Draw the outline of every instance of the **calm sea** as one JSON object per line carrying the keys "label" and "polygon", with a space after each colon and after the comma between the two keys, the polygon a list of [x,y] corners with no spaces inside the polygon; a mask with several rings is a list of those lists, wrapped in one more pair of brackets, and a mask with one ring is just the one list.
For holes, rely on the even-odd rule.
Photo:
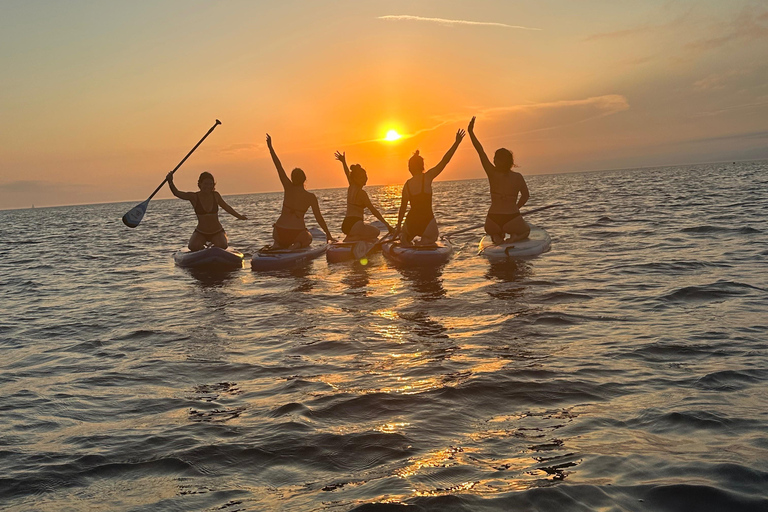
{"label": "calm sea", "polygon": [[[179,200],[153,201],[141,226],[131,231],[119,219],[134,203],[0,211],[0,509],[19,511],[117,510],[324,511],[373,510],[508,511],[767,511],[768,499],[768,161],[528,177],[532,207],[555,203],[562,205],[527,217],[551,233],[553,251],[527,262],[494,266],[476,255],[480,230],[455,237],[456,256],[444,268],[401,271],[375,255],[367,266],[316,261],[303,269],[259,274],[245,269],[221,275],[190,272],[173,266],[172,253],[184,245],[196,222],[190,204]],[[435,209],[443,233],[482,222],[489,199],[485,180],[436,183]],[[227,197],[229,203],[252,218],[243,223],[221,213],[233,247],[248,251],[266,244],[282,198],[278,193]],[[338,232],[344,209],[344,190],[317,192],[333,232]],[[370,187],[368,192],[389,218],[396,215],[399,187]],[[219,183],[223,194],[235,184]]]}

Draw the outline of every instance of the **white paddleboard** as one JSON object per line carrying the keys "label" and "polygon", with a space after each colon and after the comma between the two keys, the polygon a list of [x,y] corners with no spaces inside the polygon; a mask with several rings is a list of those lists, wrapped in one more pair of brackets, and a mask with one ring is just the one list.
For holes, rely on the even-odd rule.
{"label": "white paddleboard", "polygon": [[416,246],[404,247],[398,242],[386,242],[382,244],[382,252],[387,258],[395,263],[406,266],[438,266],[447,262],[450,258],[453,250],[449,239],[443,239],[434,245],[428,246]]}
{"label": "white paddleboard", "polygon": [[196,251],[191,251],[187,248],[177,251],[174,255],[174,261],[178,266],[188,268],[242,268],[243,254],[230,248],[225,250],[217,247],[209,247]]}
{"label": "white paddleboard", "polygon": [[358,241],[354,242],[335,242],[330,244],[326,253],[327,262],[333,263],[356,260],[368,254],[374,246],[376,242],[362,241]]}
{"label": "white paddleboard", "polygon": [[490,236],[484,236],[481,241],[479,247],[479,254],[486,257],[493,262],[497,262],[506,261],[512,259],[521,259],[533,257],[541,254],[550,250],[551,246],[551,239],[548,233],[543,229],[539,227],[531,225],[531,230],[528,238],[510,243],[494,244]]}
{"label": "white paddleboard", "polygon": [[305,248],[296,249],[292,250],[288,249],[278,249],[274,250],[267,248],[262,249],[253,254],[251,261],[251,268],[255,271],[284,269],[304,265],[325,253],[328,248],[329,244],[324,241],[313,240],[312,244]]}

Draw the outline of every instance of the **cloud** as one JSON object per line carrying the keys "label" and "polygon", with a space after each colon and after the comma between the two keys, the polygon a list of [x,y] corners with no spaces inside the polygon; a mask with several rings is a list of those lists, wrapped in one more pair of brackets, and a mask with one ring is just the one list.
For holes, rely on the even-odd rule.
{"label": "cloud", "polygon": [[603,40],[610,40],[628,38],[638,36],[656,36],[659,34],[671,31],[679,31],[687,22],[691,12],[690,8],[688,11],[665,23],[653,24],[648,23],[632,28],[602,33],[594,34],[583,39],[584,42],[593,42]]}
{"label": "cloud", "polygon": [[259,150],[260,151],[266,148],[266,144],[242,143],[234,144],[222,148],[220,152],[224,154],[236,154],[253,151]]}
{"label": "cloud", "polygon": [[578,100],[564,100],[552,102],[519,105],[507,107],[496,107],[479,111],[483,114],[488,114],[514,112],[531,112],[539,110],[550,110],[570,108],[576,107],[581,108],[588,107],[596,112],[589,118],[602,117],[630,109],[627,99],[622,95],[614,94],[594,97]]}
{"label": "cloud", "polygon": [[[403,134],[403,139],[412,138],[422,134],[434,131],[448,124],[462,123],[466,124],[473,115],[488,121],[503,121],[512,114],[517,115],[516,124],[518,128],[514,133],[521,134],[550,130],[581,123],[591,120],[612,115],[629,109],[630,105],[623,95],[614,94],[586,98],[578,100],[565,100],[500,107],[492,107],[481,109],[476,109],[472,112],[452,113],[434,117],[435,124],[408,134]],[[382,138],[355,142],[347,145],[366,144],[376,142],[381,142]]]}
{"label": "cloud", "polygon": [[711,74],[693,83],[693,89],[697,91],[701,91],[720,90],[726,87],[731,78],[746,74],[746,72],[742,70],[733,70],[723,73]]}
{"label": "cloud", "polygon": [[434,18],[406,15],[388,15],[384,16],[377,18],[390,21],[416,21],[436,23],[446,26],[468,25],[469,26],[487,26],[539,31],[543,29],[530,27],[521,26],[492,22],[482,22],[463,20],[454,20],[439,18]]}
{"label": "cloud", "polygon": [[744,41],[750,42],[756,40],[763,39],[768,37],[768,9],[758,13],[754,8],[748,7],[740,12],[733,20],[716,24],[709,32],[715,33],[717,35],[689,43],[686,47],[692,50],[707,50],[721,47],[733,42]]}

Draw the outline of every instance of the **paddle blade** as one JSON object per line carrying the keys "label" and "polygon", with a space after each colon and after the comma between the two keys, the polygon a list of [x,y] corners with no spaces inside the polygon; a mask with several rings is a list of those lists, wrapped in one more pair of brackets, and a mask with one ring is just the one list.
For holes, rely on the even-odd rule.
{"label": "paddle blade", "polygon": [[371,246],[372,245],[363,241],[359,241],[355,243],[352,249],[352,253],[356,260],[361,260],[367,255],[368,251]]}
{"label": "paddle blade", "polygon": [[146,201],[136,206],[124,215],[122,219],[125,225],[131,228],[137,227],[143,218],[146,211],[148,205],[148,201]]}

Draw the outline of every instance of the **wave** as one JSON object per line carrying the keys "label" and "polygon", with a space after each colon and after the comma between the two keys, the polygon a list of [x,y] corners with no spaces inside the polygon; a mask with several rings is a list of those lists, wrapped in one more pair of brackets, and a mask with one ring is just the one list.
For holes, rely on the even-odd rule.
{"label": "wave", "polygon": [[686,233],[731,233],[748,234],[761,233],[760,230],[747,226],[735,228],[737,227],[712,226],[710,225],[703,225],[699,226],[691,227],[681,229],[680,231]]}
{"label": "wave", "polygon": [[747,295],[755,291],[765,291],[762,289],[753,285],[732,281],[720,280],[716,282],[702,285],[687,286],[673,291],[658,298],[659,300],[667,302],[701,302],[721,299],[739,296]]}

